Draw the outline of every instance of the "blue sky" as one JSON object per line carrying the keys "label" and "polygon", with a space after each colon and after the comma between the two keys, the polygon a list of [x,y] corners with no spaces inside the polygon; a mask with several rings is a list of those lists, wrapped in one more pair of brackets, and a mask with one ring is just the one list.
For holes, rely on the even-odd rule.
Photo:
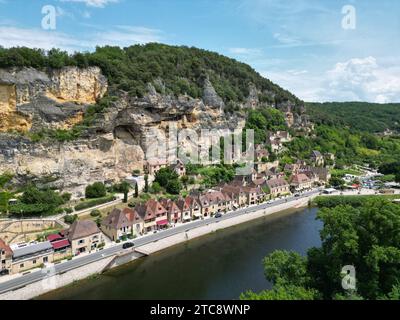
{"label": "blue sky", "polygon": [[[263,75],[307,101],[347,101],[400,102],[400,1],[394,0],[200,0],[0,0],[0,45],[5,47],[18,46],[40,47],[46,49],[57,47],[70,51],[92,51],[96,45],[113,45],[126,46],[137,43],[160,42],[169,44],[194,46],[215,51],[249,64]],[[57,13],[55,30],[44,30],[41,25],[43,17],[42,8],[46,5],[54,6]],[[343,29],[342,22],[343,17],[342,8],[348,4],[356,9],[356,29]]]}

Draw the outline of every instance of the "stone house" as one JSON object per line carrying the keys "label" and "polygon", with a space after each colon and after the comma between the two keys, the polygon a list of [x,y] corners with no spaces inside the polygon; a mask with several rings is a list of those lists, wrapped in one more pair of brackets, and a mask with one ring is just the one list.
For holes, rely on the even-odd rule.
{"label": "stone house", "polygon": [[40,268],[42,265],[53,262],[54,256],[54,252],[52,244],[48,241],[44,242],[35,242],[20,244],[12,245],[11,249],[13,253],[11,271],[12,274],[20,273],[29,270],[36,268]]}
{"label": "stone house", "polygon": [[270,191],[271,197],[273,197],[273,198],[288,194],[290,193],[290,186],[286,180],[282,178],[276,178],[267,181],[267,185]]}
{"label": "stone house", "polygon": [[312,187],[312,181],[306,174],[302,173],[291,176],[290,185],[295,191],[301,191],[307,189],[311,189]]}
{"label": "stone house", "polygon": [[10,247],[1,239],[0,240],[0,274],[4,273],[3,272],[7,274],[11,272],[12,263],[12,259],[13,253]]}
{"label": "stone house", "polygon": [[79,220],[74,222],[68,230],[66,230],[65,235],[68,239],[71,244],[72,248],[72,254],[75,255],[82,253],[90,252],[96,249],[98,245],[104,242],[102,233],[95,222],[90,220]]}
{"label": "stone house", "polygon": [[191,206],[191,198],[193,197],[187,197],[185,198],[179,198],[176,202],[176,204],[181,212],[182,221],[183,223],[188,222],[192,220],[192,218],[200,218],[201,216],[201,206],[200,208],[200,212],[199,214],[197,210],[196,212],[196,216],[193,216]]}
{"label": "stone house", "polygon": [[182,213],[180,209],[175,202],[169,199],[163,199],[161,200],[160,201],[161,205],[167,210],[167,214],[168,218],[170,224],[175,224],[182,221]]}
{"label": "stone house", "polygon": [[312,151],[310,158],[311,162],[317,166],[323,166],[324,164],[324,158],[322,154],[318,151],[314,150],[315,151]]}

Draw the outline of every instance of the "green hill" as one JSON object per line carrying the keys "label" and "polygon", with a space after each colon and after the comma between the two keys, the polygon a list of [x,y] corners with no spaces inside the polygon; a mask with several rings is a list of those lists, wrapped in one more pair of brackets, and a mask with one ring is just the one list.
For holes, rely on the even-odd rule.
{"label": "green hill", "polygon": [[[277,105],[289,101],[296,105],[302,103],[294,95],[263,77],[249,66],[216,53],[191,47],[181,47],[153,43],[145,45],[136,45],[125,48],[113,47],[98,47],[93,53],[76,53],[72,55],[54,48],[48,52],[39,49],[19,48],[4,49],[0,47],[0,68],[21,67],[32,67],[38,69],[51,68],[55,69],[67,66],[76,66],[80,67],[99,66],[109,81],[111,94],[115,93],[115,90],[124,90],[133,96],[142,97],[146,92],[148,83],[153,83],[157,91],[172,95],[187,94],[194,98],[202,97],[204,81],[207,76],[218,93],[226,103],[245,102],[249,94],[249,87],[251,83],[257,87],[259,101]],[[158,79],[162,80],[163,86],[157,85]]]}
{"label": "green hill", "polygon": [[331,126],[346,127],[352,130],[369,132],[372,133],[378,133],[383,132],[387,129],[400,132],[400,104],[382,104],[359,102],[345,102],[343,103],[334,102],[330,103],[307,103],[306,107],[308,114],[311,116],[311,120],[317,124],[323,124]]}

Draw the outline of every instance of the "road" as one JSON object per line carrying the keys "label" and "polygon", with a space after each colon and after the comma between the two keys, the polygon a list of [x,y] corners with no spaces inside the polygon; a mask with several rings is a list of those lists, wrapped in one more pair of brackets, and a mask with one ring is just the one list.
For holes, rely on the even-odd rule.
{"label": "road", "polygon": [[[109,257],[113,256],[123,251],[122,244],[119,244],[108,248],[59,264],[32,273],[26,274],[14,279],[0,283],[0,294],[13,290],[15,290],[44,279],[47,276],[52,276],[56,274],[61,274],[74,269],[100,260]],[[240,216],[282,204],[288,202],[290,202],[311,196],[321,192],[318,190],[313,190],[302,194],[298,197],[289,197],[285,199],[276,200],[270,204],[266,203],[236,210],[225,214],[220,218],[210,218],[202,220],[198,220],[153,234],[147,235],[134,240],[135,248],[175,235],[196,228]]]}

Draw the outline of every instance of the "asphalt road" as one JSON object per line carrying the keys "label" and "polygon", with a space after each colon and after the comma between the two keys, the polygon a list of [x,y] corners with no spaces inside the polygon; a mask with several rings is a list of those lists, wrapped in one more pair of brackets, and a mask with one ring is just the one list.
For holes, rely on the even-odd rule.
{"label": "asphalt road", "polygon": [[[57,274],[61,274],[74,269],[100,260],[117,254],[123,251],[122,246],[124,244],[119,244],[78,258],[37,271],[32,273],[26,274],[8,281],[0,283],[0,294],[13,290],[15,290]],[[170,236],[194,229],[201,226],[207,225],[236,217],[282,204],[288,202],[290,202],[313,195],[320,192],[318,189],[301,194],[299,198],[294,196],[284,199],[276,200],[270,204],[265,203],[258,205],[240,209],[225,214],[220,218],[211,218],[195,221],[182,225],[152,234],[133,240],[135,245],[133,248],[142,246],[162,239]]]}

